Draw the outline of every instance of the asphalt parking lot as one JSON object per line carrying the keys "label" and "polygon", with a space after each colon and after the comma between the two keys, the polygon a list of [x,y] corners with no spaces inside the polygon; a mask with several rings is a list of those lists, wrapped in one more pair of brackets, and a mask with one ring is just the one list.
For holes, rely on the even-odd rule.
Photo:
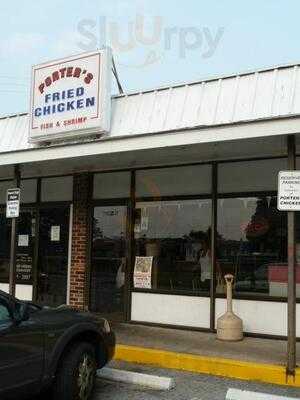
{"label": "asphalt parking lot", "polygon": [[273,385],[221,378],[200,374],[187,373],[179,371],[162,369],[146,366],[114,362],[109,366],[145,373],[170,377],[174,378],[176,383],[176,387],[169,391],[160,391],[133,385],[124,384],[99,380],[98,381],[94,400],[101,400],[105,398],[105,400],[153,400],[158,399],[167,400],[224,400],[228,389],[233,388],[279,395],[298,398],[300,399],[300,389],[277,386]]}

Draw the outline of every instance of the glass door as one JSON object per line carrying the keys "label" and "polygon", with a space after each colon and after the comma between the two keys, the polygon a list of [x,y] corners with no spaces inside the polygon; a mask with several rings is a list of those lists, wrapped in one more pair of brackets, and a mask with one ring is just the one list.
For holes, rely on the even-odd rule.
{"label": "glass door", "polygon": [[[35,248],[35,243],[36,231],[35,233],[36,220],[35,216],[36,214],[34,209],[26,208],[22,208],[18,220],[18,224],[16,242],[17,246],[16,265],[16,284],[21,285],[32,285],[33,279],[33,264]],[[5,210],[0,213],[0,289],[8,290],[10,259],[11,222],[11,219],[6,218]],[[19,294],[23,295],[21,288]]]}
{"label": "glass door", "polygon": [[124,204],[114,206],[98,206],[94,208],[93,218],[91,272],[91,288],[90,305],[91,311],[101,313],[110,320],[115,321],[120,321],[124,320],[125,302],[124,303],[125,285],[126,261],[126,234],[127,208]]}
{"label": "glass door", "polygon": [[41,208],[39,218],[39,246],[37,289],[37,301],[42,304],[50,306],[57,306],[62,304],[66,304],[68,272],[68,252],[69,230],[69,206]]}

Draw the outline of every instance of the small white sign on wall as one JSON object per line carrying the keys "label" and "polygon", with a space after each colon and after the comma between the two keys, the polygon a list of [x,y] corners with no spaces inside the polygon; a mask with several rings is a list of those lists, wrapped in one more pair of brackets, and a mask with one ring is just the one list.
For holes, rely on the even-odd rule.
{"label": "small white sign on wall", "polygon": [[300,211],[300,171],[280,171],[278,175],[278,187],[277,206],[278,210],[283,211]]}

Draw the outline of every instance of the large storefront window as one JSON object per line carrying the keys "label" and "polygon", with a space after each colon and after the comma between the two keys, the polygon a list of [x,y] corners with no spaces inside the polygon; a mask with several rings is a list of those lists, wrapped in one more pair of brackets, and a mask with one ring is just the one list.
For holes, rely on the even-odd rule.
{"label": "large storefront window", "polygon": [[191,166],[185,166],[156,169],[142,170],[136,172],[136,194],[137,198],[152,197],[158,198],[164,196],[171,196],[209,194],[211,193],[211,165],[195,165]]}
{"label": "large storefront window", "polygon": [[[277,197],[261,195],[256,197],[230,198],[219,199],[218,204],[217,250],[218,268],[223,276],[229,272],[235,274],[236,280],[234,288],[236,294],[262,296],[286,296],[287,284],[286,280],[287,262],[287,225],[286,214],[277,210]],[[222,292],[221,285],[217,291]]]}
{"label": "large storefront window", "polygon": [[[219,163],[218,168],[218,188],[219,198],[218,202],[217,243],[216,255],[218,260],[216,268],[222,278],[227,272],[234,273],[235,279],[234,290],[236,294],[255,297],[260,296],[283,297],[287,296],[287,225],[286,214],[277,210],[277,197],[269,193],[276,193],[278,172],[287,168],[287,161],[285,157],[278,159],[272,159],[226,163]],[[218,278],[217,293],[224,293],[224,286],[222,281]],[[244,193],[241,197],[238,193]]]}
{"label": "large storefront window", "polygon": [[195,294],[201,292],[208,294],[210,285],[211,273],[211,199],[198,199],[194,200],[179,200],[136,203],[135,234],[136,256],[142,256],[153,257],[153,262],[151,274],[151,288],[155,290],[191,292]]}

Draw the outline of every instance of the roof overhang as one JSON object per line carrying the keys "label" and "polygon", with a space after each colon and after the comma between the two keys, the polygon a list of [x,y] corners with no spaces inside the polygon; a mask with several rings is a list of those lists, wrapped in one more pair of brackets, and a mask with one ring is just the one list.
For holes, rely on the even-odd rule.
{"label": "roof overhang", "polygon": [[26,175],[42,175],[72,173],[77,171],[131,168],[143,166],[174,164],[217,160],[280,156],[286,155],[286,135],[296,134],[297,147],[300,151],[300,138],[298,134],[300,130],[300,118],[287,118],[283,119],[273,119],[248,123],[239,123],[208,128],[187,129],[167,132],[143,135],[122,136],[114,138],[105,138],[91,142],[72,144],[64,144],[0,154],[0,177],[7,174],[13,164],[21,164]]}

